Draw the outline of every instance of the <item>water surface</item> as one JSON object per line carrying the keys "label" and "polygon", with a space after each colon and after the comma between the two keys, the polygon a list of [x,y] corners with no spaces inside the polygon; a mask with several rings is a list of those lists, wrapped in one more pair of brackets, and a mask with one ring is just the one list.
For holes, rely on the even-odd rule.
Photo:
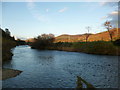
{"label": "water surface", "polygon": [[51,50],[42,50],[40,51],[35,49],[31,49],[29,46],[25,45],[22,46],[18,46],[15,48],[13,50],[14,55],[11,61],[5,63],[4,66],[4,67],[8,68],[17,69],[23,71],[19,76],[5,80],[3,82],[3,88],[75,88],[76,86],[76,82],[77,76],[79,76],[86,80],[87,82],[91,83],[94,87],[101,88],[117,88],[118,86],[118,56],[117,56],[95,55],[82,53],[72,52],[61,51]]}

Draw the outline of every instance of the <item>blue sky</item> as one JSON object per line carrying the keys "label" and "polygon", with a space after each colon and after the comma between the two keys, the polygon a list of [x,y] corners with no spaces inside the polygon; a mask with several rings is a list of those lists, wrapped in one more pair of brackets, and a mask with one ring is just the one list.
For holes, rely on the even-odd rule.
{"label": "blue sky", "polygon": [[101,32],[107,30],[101,25],[107,20],[109,20],[105,17],[107,16],[112,12],[116,9],[115,8],[104,5],[101,4],[103,3],[97,2],[74,2],[76,3],[70,2],[3,2],[2,5],[2,28],[8,28],[12,33],[12,35],[19,37],[29,38],[37,36],[44,33],[52,33],[56,35],[57,36],[63,34],[82,34],[87,32],[86,26],[90,26],[91,28],[90,32],[92,33],[96,33]]}

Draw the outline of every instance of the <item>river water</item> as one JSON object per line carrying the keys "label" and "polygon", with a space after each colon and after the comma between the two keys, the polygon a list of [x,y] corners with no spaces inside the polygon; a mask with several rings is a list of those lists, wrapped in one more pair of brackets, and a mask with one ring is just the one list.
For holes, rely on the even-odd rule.
{"label": "river water", "polygon": [[77,75],[78,76],[82,77],[82,78],[93,85],[94,87],[99,88],[118,88],[118,58],[120,57],[116,56],[96,55],[82,53],[74,52],[59,51],[53,50],[41,50],[32,49],[28,46],[26,45],[22,45],[24,46],[18,46],[12,50],[14,55],[11,61],[5,63],[4,66],[6,68],[10,68],[24,71],[19,75],[13,78],[8,79],[3,81],[3,88],[75,88],[76,86]]}

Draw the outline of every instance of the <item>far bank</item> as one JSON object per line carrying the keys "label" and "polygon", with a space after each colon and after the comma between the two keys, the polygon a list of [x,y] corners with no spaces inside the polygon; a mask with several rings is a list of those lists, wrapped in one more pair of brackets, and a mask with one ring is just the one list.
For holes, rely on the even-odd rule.
{"label": "far bank", "polygon": [[113,42],[107,41],[109,42],[103,41],[96,41],[92,42],[73,42],[75,43],[63,42],[53,43],[52,45],[44,47],[45,48],[40,48],[39,44],[38,47],[32,46],[30,47],[32,48],[42,50],[40,49],[55,50],[67,51],[74,52],[81,52],[90,54],[105,55],[115,55],[117,56],[118,55],[119,57],[120,53],[120,47],[119,45],[115,45]]}

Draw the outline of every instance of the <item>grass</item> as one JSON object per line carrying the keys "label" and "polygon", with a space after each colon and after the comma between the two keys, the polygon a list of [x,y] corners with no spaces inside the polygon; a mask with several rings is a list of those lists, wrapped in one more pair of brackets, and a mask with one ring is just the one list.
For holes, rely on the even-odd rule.
{"label": "grass", "polygon": [[64,42],[55,43],[51,46],[46,49],[56,50],[71,51],[82,52],[92,54],[107,55],[120,55],[120,46],[115,46],[112,42],[108,41],[96,41],[92,42],[76,42],[72,43]]}
{"label": "grass", "polygon": [[94,41],[96,42],[89,42],[85,43],[87,42],[81,42],[75,43],[71,46],[75,48],[73,49],[77,49],[78,51],[87,52],[85,53],[99,54],[113,55],[117,55],[120,50],[120,47],[119,46],[115,46],[112,42],[98,41]]}

